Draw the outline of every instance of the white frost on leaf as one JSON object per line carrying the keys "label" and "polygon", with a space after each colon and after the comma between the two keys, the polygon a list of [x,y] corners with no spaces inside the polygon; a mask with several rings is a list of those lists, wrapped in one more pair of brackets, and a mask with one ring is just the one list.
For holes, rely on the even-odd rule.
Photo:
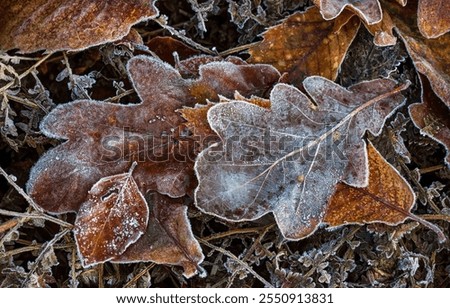
{"label": "white frost on leaf", "polygon": [[88,200],[82,204],[75,223],[75,227],[74,231],[80,255],[85,265],[90,265],[110,260],[117,256],[122,254],[130,245],[137,241],[146,230],[149,217],[149,212],[147,203],[144,197],[139,190],[138,187],[131,174],[132,170],[130,172],[103,178],[96,183],[89,192]]}
{"label": "white frost on leaf", "polygon": [[234,101],[215,105],[208,111],[208,121],[212,128],[220,137],[222,142],[208,148],[198,156],[195,167],[199,183],[195,194],[196,204],[202,211],[233,221],[253,220],[269,212],[273,213],[284,236],[290,239],[299,239],[310,235],[323,220],[328,199],[333,193],[336,184],[341,181],[356,187],[363,187],[368,185],[368,162],[365,142],[363,136],[367,130],[376,135],[380,133],[386,118],[404,103],[404,97],[399,93],[405,86],[396,87],[394,80],[380,79],[358,84],[346,89],[324,78],[315,76],[306,78],[303,85],[311,99],[296,88],[285,84],[277,84],[271,92],[271,110],[262,108],[244,101]]}

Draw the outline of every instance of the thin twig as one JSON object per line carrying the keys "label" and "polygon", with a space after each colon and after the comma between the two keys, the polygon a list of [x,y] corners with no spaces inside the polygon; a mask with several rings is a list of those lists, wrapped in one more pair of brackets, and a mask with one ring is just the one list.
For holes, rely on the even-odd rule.
{"label": "thin twig", "polygon": [[[10,250],[0,254],[0,258],[7,258],[21,253],[39,250],[43,247],[43,244],[36,244],[32,245]],[[54,245],[53,249],[64,249],[73,248],[75,244],[71,243],[69,244],[64,244]]]}
{"label": "thin twig", "polygon": [[69,229],[65,229],[55,235],[53,239],[44,244],[40,253],[38,256],[35,260],[30,270],[27,274],[27,276],[23,283],[22,282],[22,287],[25,287],[26,284],[29,280],[31,276],[35,273],[43,259],[45,255],[48,251],[51,248],[60,240],[71,230]]}
{"label": "thin twig", "polygon": [[[28,75],[33,71],[41,64],[49,58],[52,54],[49,54],[43,57],[29,68],[24,72],[18,76],[19,81]],[[17,80],[12,80],[0,89],[0,93],[4,92],[6,90],[12,86],[15,82]]]}
{"label": "thin twig", "polygon": [[5,222],[0,225],[0,234],[5,232],[14,227],[19,223],[19,220],[17,219],[11,219]]}
{"label": "thin twig", "polygon": [[[247,262],[248,258],[252,255],[256,248],[258,244],[261,244],[261,242],[267,233],[271,228],[275,226],[275,224],[271,224],[262,229],[262,233],[260,230],[260,234],[258,237],[242,258],[243,262]],[[238,273],[236,270],[228,280],[227,286],[227,288],[231,287],[231,285],[236,277]]]}
{"label": "thin twig", "polygon": [[266,287],[274,288],[274,286],[272,285],[266,280],[257,273],[247,264],[230,252],[226,250],[216,246],[200,238],[197,238],[198,241],[204,245],[221,253],[229,257],[242,266],[256,278],[261,281],[264,285]]}
{"label": "thin twig", "polygon": [[2,215],[14,217],[19,217],[24,218],[24,222],[31,219],[42,219],[58,224],[63,227],[65,227],[71,229],[73,228],[73,225],[69,223],[52,216],[42,213],[39,212],[38,214],[30,213],[22,213],[11,211],[0,209],[0,214]]}
{"label": "thin twig", "polygon": [[270,224],[270,225],[262,227],[246,228],[239,229],[235,229],[223,232],[210,235],[202,238],[202,239],[206,241],[210,241],[222,238],[227,237],[238,234],[256,233],[260,233],[262,230],[266,231],[276,225],[274,224]]}
{"label": "thin twig", "polygon": [[232,48],[226,50],[219,53],[219,55],[223,57],[233,54],[243,51],[245,51],[254,46],[258,45],[261,42],[253,42],[255,43],[251,43],[243,45],[242,45]]}
{"label": "thin twig", "polygon": [[397,161],[399,162],[402,168],[408,176],[409,178],[415,185],[419,191],[420,194],[426,197],[428,203],[436,213],[439,213],[440,211],[439,207],[435,204],[433,200],[428,197],[428,195],[425,190],[419,182],[411,173],[411,172],[402,159],[399,158]]}
{"label": "thin twig", "polygon": [[442,220],[450,222],[450,215],[440,214],[424,214],[420,215],[416,215],[423,219],[428,220]]}
{"label": "thin twig", "polygon": [[157,264],[154,263],[152,263],[149,265],[140,272],[124,285],[123,288],[128,288],[135,283],[150,270]]}
{"label": "thin twig", "polygon": [[158,17],[160,18],[153,19],[153,22],[154,21],[160,25],[160,26],[168,31],[173,35],[179,38],[192,47],[205,53],[211,55],[216,55],[218,54],[205,47],[197,43],[191,39],[187,37],[174,28],[168,25],[167,24],[164,18]]}
{"label": "thin twig", "polygon": [[98,280],[99,284],[98,287],[100,288],[104,288],[104,265],[105,264],[101,263],[97,265],[98,273]]}
{"label": "thin twig", "polygon": [[0,168],[0,175],[1,173],[12,187],[27,201],[34,210],[40,213],[44,212],[37,206],[37,205],[33,200],[33,199],[26,194],[21,187],[17,185],[10,175],[7,174],[5,170],[1,167]]}
{"label": "thin twig", "polygon": [[103,101],[108,102],[112,102],[117,101],[124,97],[129,95],[135,93],[135,90],[133,89],[129,89],[113,97],[111,97]]}
{"label": "thin twig", "polygon": [[419,169],[420,174],[424,174],[434,172],[442,169],[446,166],[442,165],[435,165],[437,166],[426,167],[428,168],[423,168]]}
{"label": "thin twig", "polygon": [[11,95],[7,93],[6,92],[6,97],[10,100],[21,104],[32,108],[34,109],[38,109],[39,108],[38,104],[37,104],[33,102],[28,100],[29,99],[25,99],[15,96]]}

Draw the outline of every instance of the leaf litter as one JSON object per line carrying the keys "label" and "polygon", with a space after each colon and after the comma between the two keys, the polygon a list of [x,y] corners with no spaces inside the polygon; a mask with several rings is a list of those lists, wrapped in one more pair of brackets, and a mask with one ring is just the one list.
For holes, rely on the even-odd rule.
{"label": "leaf litter", "polygon": [[[446,216],[448,176],[446,176],[445,149],[427,136],[445,144],[445,121],[435,126],[446,110],[445,40],[448,29],[442,17],[449,8],[436,11],[440,1],[371,1],[360,4],[354,1],[314,1],[318,9],[310,7],[313,1],[254,3],[247,1],[200,4],[196,0],[174,6],[172,2],[130,2],[148,5],[137,19],[125,13],[122,17],[130,18],[119,27],[113,25],[117,19],[113,10],[104,17],[116,19],[96,35],[74,37],[73,22],[58,37],[66,38],[55,42],[44,35],[23,45],[18,32],[17,40],[8,40],[18,48],[1,54],[2,67],[8,68],[1,82],[2,165],[6,181],[0,183],[0,261],[2,286],[445,286],[445,265],[448,264],[447,243],[440,243],[442,232],[427,221],[436,220],[440,227],[447,231],[449,218]],[[303,83],[317,73],[351,89],[357,82],[369,83],[382,76],[397,80],[397,87],[411,80],[412,86],[402,93],[409,100],[399,108],[402,122],[399,129],[390,116],[383,120],[380,129],[363,132],[359,137],[364,148],[368,148],[364,169],[368,170],[366,187],[351,186],[341,173],[327,198],[337,197],[341,191],[363,194],[360,202],[352,204],[357,210],[350,213],[337,201],[334,211],[322,213],[322,221],[318,225],[333,225],[330,229],[317,228],[298,241],[288,241],[280,234],[270,214],[257,219],[230,219],[228,216],[213,217],[193,206],[193,191],[198,183],[192,167],[197,154],[222,138],[209,126],[207,113],[239,103],[250,109],[271,113],[277,105],[267,99],[277,81],[296,85],[304,92]],[[88,198],[113,200],[124,181],[104,185],[104,180],[120,178],[129,171],[135,160],[138,163],[125,187],[135,196],[141,195],[131,206],[147,209],[148,223],[125,233],[130,236],[116,252],[103,258],[110,261],[85,268],[80,261],[90,254],[83,255],[81,242],[77,243],[69,233],[76,223],[74,235],[83,225],[79,216],[82,203],[88,206]],[[320,31],[320,36],[311,36],[312,41],[322,42],[317,50],[305,45],[299,57],[285,57],[293,53],[297,55],[298,45],[295,39],[300,34],[285,24],[301,15],[305,24],[312,21],[312,11],[327,30],[310,29],[307,32]],[[268,32],[286,29],[277,33],[279,41],[288,42],[283,48],[294,48],[297,51],[282,52],[276,49],[271,61],[262,58],[257,62],[266,65],[262,71],[244,61],[248,57],[241,52],[261,46],[260,57],[270,55]],[[318,39],[324,35],[347,32],[354,36],[339,49],[337,65],[326,65],[321,56],[332,43]],[[243,153],[241,158],[248,166],[261,149],[255,136],[230,137],[231,149]],[[128,124],[129,111],[121,119],[119,110],[139,110],[149,100],[154,108],[136,114],[132,122],[154,113],[138,131],[132,124],[125,129],[124,142],[117,138],[120,124]],[[41,155],[42,178],[36,167],[29,188],[35,179],[47,196],[35,194],[31,198],[20,187],[27,181],[28,171]],[[48,115],[55,116],[54,127],[60,126],[53,136],[38,133],[38,124],[55,105],[61,105]],[[157,161],[151,166],[141,146],[153,139],[153,154],[168,153],[168,162]],[[126,226],[127,216],[145,220],[146,215],[128,211],[116,228]],[[374,38],[362,41],[364,30],[352,26],[358,24],[358,16]],[[269,64],[290,63],[282,78]],[[54,78],[67,68],[69,90]],[[119,156],[117,168],[103,168],[105,164],[94,167],[105,157],[111,160],[106,165],[113,165],[114,155]],[[78,171],[98,170],[87,185]],[[417,82],[416,69],[429,78],[431,85]],[[164,177],[144,176],[144,170],[163,171]],[[304,91],[311,103],[310,109],[319,110],[315,97]],[[28,51],[47,50],[48,56],[20,54]],[[259,40],[256,36],[267,30],[263,40],[248,46],[238,44]],[[318,73],[308,67],[314,58],[320,63]],[[91,195],[97,184],[110,192]],[[414,203],[408,181],[422,202]],[[381,182],[373,178],[378,172],[391,180]],[[106,137],[106,147],[98,148],[97,138]],[[323,10],[335,6],[334,17],[330,18]],[[156,67],[162,67],[163,78],[153,76]],[[169,39],[167,30],[188,45]],[[338,128],[332,136],[337,142],[343,137]],[[301,173],[294,180],[300,185],[306,181]],[[169,107],[154,102],[179,101]],[[140,75],[126,69],[135,63]],[[81,9],[95,14],[95,5]],[[195,12],[195,19],[178,12]],[[269,124],[260,119],[254,122],[263,127]],[[9,25],[22,22],[19,18],[9,20]],[[401,222],[407,217],[422,223]],[[367,137],[384,158],[365,141]],[[45,159],[55,154],[55,165]],[[78,123],[70,121],[76,115],[83,120]],[[73,9],[64,3],[63,14]],[[394,14],[399,10],[411,11],[411,14]],[[57,162],[71,156],[72,163]],[[172,68],[155,58],[170,61]],[[333,203],[326,203],[326,210],[333,210]],[[121,238],[105,234],[113,242]],[[168,15],[155,19],[158,11]],[[278,145],[284,155],[290,150]],[[40,27],[35,27],[33,35],[39,35]],[[73,97],[82,99],[65,105]],[[96,161],[87,162],[85,157],[92,156]],[[58,164],[67,166],[60,174]],[[131,27],[139,20],[150,20]],[[407,54],[402,50],[402,40],[406,46]],[[235,54],[223,61],[223,55]],[[405,194],[402,203],[397,194]],[[51,51],[69,50],[63,54]],[[375,220],[399,226],[388,226]],[[54,24],[62,29],[65,23]],[[41,22],[47,30],[51,25]],[[396,192],[391,199],[392,186]]]}

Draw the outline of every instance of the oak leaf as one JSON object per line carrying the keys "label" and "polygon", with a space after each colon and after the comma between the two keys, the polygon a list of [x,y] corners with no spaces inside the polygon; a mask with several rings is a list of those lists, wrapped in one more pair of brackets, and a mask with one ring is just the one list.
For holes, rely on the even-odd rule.
{"label": "oak leaf", "polygon": [[249,61],[253,63],[265,63],[274,65],[280,72],[288,74],[282,78],[284,82],[300,86],[304,78],[310,75],[319,75],[332,80],[336,79],[341,64],[350,45],[357,33],[359,26],[359,19],[350,12],[346,11],[333,21],[324,20],[316,7],[311,7],[304,12],[296,13],[290,16],[279,25],[269,28],[264,34],[264,40],[248,49],[251,56]]}
{"label": "oak leaf", "polygon": [[272,211],[284,237],[291,239],[299,239],[310,235],[323,220],[327,203],[333,192],[337,183],[341,181],[356,187],[365,187],[368,183],[367,155],[365,142],[362,138],[366,131],[378,134],[388,116],[404,103],[405,99],[400,93],[406,86],[396,87],[392,80],[380,79],[361,83],[346,89],[322,77],[314,76],[305,79],[303,86],[313,101],[297,89],[285,84],[277,84],[270,94],[271,106],[270,110],[241,101],[218,104],[208,111],[208,122],[221,139],[220,143],[213,145],[198,155],[195,168],[199,183],[195,195],[197,207],[203,211],[233,221],[252,220]]}
{"label": "oak leaf", "polygon": [[324,222],[331,226],[337,226],[350,223],[357,224],[380,222],[393,225],[401,223],[410,216],[410,211],[415,202],[415,196],[413,191],[409,184],[398,172],[393,166],[388,163],[374,147],[371,143],[367,143],[368,153],[369,178],[367,187],[355,187],[342,183],[337,184],[336,189],[327,206]]}
{"label": "oak leaf", "polygon": [[60,0],[49,1],[45,0],[32,0],[22,1],[2,0],[0,4],[0,50],[18,49],[23,53],[30,53],[35,51],[44,50],[50,52],[62,50],[81,50],[93,46],[117,40],[125,36],[130,30],[131,26],[141,21],[156,17],[158,12],[152,0],[124,0],[104,1],[78,0],[74,1]]}
{"label": "oak leaf", "polygon": [[[345,12],[345,8],[349,9],[355,12],[363,19],[364,23],[370,32],[375,36],[374,43],[379,46],[387,46],[396,44],[396,38],[391,31],[394,25],[386,8],[393,7],[392,1],[369,0],[365,1],[347,0],[315,0],[314,3],[319,7],[324,18],[328,20],[336,18],[340,13]],[[401,7],[397,5],[397,17],[404,16],[412,17],[417,16],[417,25],[420,32],[425,38],[436,38],[446,33],[450,30],[450,20],[448,17],[450,13],[450,2],[446,0],[397,0],[397,3],[403,6],[409,5],[418,7],[417,11],[411,11],[408,13],[401,11]]]}
{"label": "oak leaf", "polygon": [[437,236],[440,243],[446,242],[447,238],[440,228],[426,220],[410,212],[415,202],[415,195],[411,187],[408,183],[398,172],[393,166],[389,164],[373,146],[370,142],[367,146],[369,163],[369,178],[367,187],[353,187],[344,183],[337,183],[335,191],[328,204],[324,219],[324,222],[331,227],[349,224],[363,224],[379,222],[390,225],[397,225],[403,222],[407,219],[411,219],[419,223],[433,231]]}
{"label": "oak leaf", "polygon": [[135,163],[128,173],[115,175],[103,178],[93,185],[88,195],[88,199],[81,206],[76,219],[74,232],[80,254],[85,265],[90,265],[107,261],[121,254],[145,232],[147,225],[149,214],[147,203],[144,197],[139,190],[136,183],[133,178],[132,174]]}

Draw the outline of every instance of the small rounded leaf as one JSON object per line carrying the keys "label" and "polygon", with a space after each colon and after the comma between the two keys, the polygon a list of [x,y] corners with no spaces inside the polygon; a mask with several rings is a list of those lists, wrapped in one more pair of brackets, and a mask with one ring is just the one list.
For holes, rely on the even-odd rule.
{"label": "small rounded leaf", "polygon": [[83,203],[77,216],[74,232],[79,252],[85,265],[89,265],[107,261],[121,254],[133,243],[137,241],[146,230],[149,214],[147,203],[139,190],[137,185],[132,176],[130,172],[107,177],[100,179],[92,188],[89,192],[87,201]]}

